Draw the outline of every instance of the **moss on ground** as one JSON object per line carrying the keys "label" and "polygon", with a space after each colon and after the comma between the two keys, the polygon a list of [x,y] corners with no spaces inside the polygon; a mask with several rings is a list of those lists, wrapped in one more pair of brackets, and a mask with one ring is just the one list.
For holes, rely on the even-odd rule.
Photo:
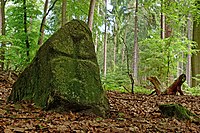
{"label": "moss on ground", "polygon": [[186,108],[184,107],[180,104],[163,104],[159,105],[159,108],[161,112],[161,114],[165,116],[166,117],[174,117],[180,120],[186,120],[199,121],[200,123],[200,120],[198,116],[190,111]]}

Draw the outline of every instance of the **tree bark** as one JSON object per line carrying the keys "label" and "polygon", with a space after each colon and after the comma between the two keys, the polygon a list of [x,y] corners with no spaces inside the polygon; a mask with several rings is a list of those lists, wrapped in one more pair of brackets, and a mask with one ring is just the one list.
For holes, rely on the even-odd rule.
{"label": "tree bark", "polygon": [[123,43],[122,54],[122,64],[124,64],[125,58],[126,44],[127,32],[127,28],[126,26],[125,31],[123,39]]}
{"label": "tree bark", "polygon": [[91,0],[90,3],[90,5],[88,17],[88,25],[91,31],[92,31],[93,18],[94,14],[95,4],[96,0]]}
{"label": "tree bark", "polygon": [[[1,20],[0,21],[1,25],[0,23],[1,27],[0,26],[1,29],[1,35],[6,35],[6,31],[5,27],[6,29],[5,25],[6,27],[5,22],[5,8],[6,0],[1,0],[1,5],[0,14],[0,18]],[[5,55],[4,57],[5,51],[4,52],[5,43],[4,42],[0,42],[2,43],[1,48],[1,56],[0,57],[1,61],[0,66],[0,70],[3,71],[4,69],[4,63]]]}
{"label": "tree bark", "polygon": [[95,53],[97,53],[98,49],[98,31],[96,31],[95,42],[94,46],[95,44]]}
{"label": "tree bark", "polygon": [[47,14],[46,16],[47,13],[48,3],[50,1],[46,0],[45,0],[44,9],[43,17],[40,28],[40,33],[38,41],[38,45],[42,45],[44,36],[44,31],[46,19]]}
{"label": "tree bark", "polygon": [[67,20],[66,19],[66,4],[67,4],[66,0],[62,0],[62,26],[66,24]]}
{"label": "tree bark", "polygon": [[30,61],[30,56],[29,58],[30,54],[29,52],[30,48],[30,45],[29,40],[27,26],[28,28],[27,23],[27,9],[26,0],[23,0],[23,4],[24,14],[24,31],[26,39],[25,38],[26,49],[27,49],[26,53],[27,57],[27,61]]}
{"label": "tree bark", "polygon": [[[193,55],[192,56],[192,63],[191,61],[192,65],[192,77],[198,78],[200,77],[199,73],[200,75],[200,53],[198,52],[197,54]],[[197,42],[197,45],[196,50],[200,50],[200,36],[199,38],[200,34],[200,24],[198,22],[194,21],[193,32],[193,40]],[[192,85],[193,87],[198,85],[199,83],[197,80],[193,79],[192,80]]]}
{"label": "tree bark", "polygon": [[157,77],[148,77],[147,80],[149,80],[154,86],[155,91],[154,90],[150,95],[154,93],[155,92],[156,92],[157,95],[160,95],[161,93],[161,89],[163,88],[160,82]]}
{"label": "tree bark", "polygon": [[[188,78],[186,78],[188,86],[191,87],[191,54],[188,54],[187,58],[186,73],[186,77]],[[188,17],[188,25],[187,23],[188,28],[187,26],[188,31],[187,35],[189,40],[192,40],[192,33],[191,28],[192,30],[191,14],[189,14]],[[188,51],[190,52],[191,51],[191,47],[189,43],[188,45]]]}
{"label": "tree bark", "polygon": [[163,0],[161,0],[161,17],[160,21],[161,25],[161,39],[164,39],[165,37],[165,17],[163,11],[163,7],[164,5]]}
{"label": "tree bark", "polygon": [[[198,79],[198,82],[195,78],[199,79],[200,78],[200,52],[195,53],[197,54],[192,55],[192,61],[191,59],[192,69],[191,67],[192,71],[192,77],[195,77],[193,78],[192,79],[192,87],[194,87],[198,85],[200,84],[198,83],[200,83]],[[200,29],[199,18],[197,21],[196,19],[193,23],[193,42],[194,40],[197,44],[197,47],[194,49],[199,50],[200,50]],[[198,5],[200,4],[200,0],[196,0],[196,4]],[[198,11],[200,10],[198,7]]]}
{"label": "tree bark", "polygon": [[105,21],[104,19],[105,23],[104,21],[105,28],[104,35],[104,60],[103,63],[104,61],[103,65],[104,65],[103,69],[104,77],[106,77],[107,69],[107,0],[105,0]]}
{"label": "tree bark", "polygon": [[117,31],[118,33],[117,27],[117,23],[115,18],[114,27],[114,40],[113,53],[113,67],[115,72],[116,64],[116,58],[117,54],[116,56],[117,44]]}
{"label": "tree bark", "polygon": [[[96,54],[98,50],[98,34],[99,36],[98,31],[96,31],[95,44],[95,50]],[[99,4],[98,2],[97,7],[97,13],[99,14],[100,9]]]}
{"label": "tree bark", "polygon": [[138,42],[138,15],[137,17],[138,9],[138,0],[136,0],[135,16],[134,33],[134,43],[133,58],[133,75],[137,82],[138,76],[138,68],[139,58],[138,51],[139,53]]}
{"label": "tree bark", "polygon": [[185,74],[181,74],[174,82],[172,85],[167,88],[164,94],[172,95],[176,95],[177,92],[181,93],[180,94],[180,95],[184,95],[181,89],[181,85],[185,82],[186,78],[186,75]]}

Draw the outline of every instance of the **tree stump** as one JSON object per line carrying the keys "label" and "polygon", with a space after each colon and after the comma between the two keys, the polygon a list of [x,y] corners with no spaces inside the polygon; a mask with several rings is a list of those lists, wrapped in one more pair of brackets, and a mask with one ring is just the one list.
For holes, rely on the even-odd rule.
{"label": "tree stump", "polygon": [[160,110],[162,115],[166,117],[174,117],[180,120],[186,120],[199,121],[199,117],[195,114],[190,111],[186,108],[184,107],[180,104],[162,104],[158,106],[160,107],[159,108]]}
{"label": "tree stump", "polygon": [[163,92],[160,90],[163,88],[160,82],[157,78],[158,77],[151,77],[147,78],[154,86],[155,91],[154,91],[149,95],[151,95],[156,92],[157,95],[162,95],[160,94],[165,95],[176,95],[177,91],[178,93],[179,91],[180,95],[184,95],[182,90],[181,89],[182,84],[184,83],[186,79],[186,75],[185,74],[181,74],[174,82],[172,85],[171,85]]}

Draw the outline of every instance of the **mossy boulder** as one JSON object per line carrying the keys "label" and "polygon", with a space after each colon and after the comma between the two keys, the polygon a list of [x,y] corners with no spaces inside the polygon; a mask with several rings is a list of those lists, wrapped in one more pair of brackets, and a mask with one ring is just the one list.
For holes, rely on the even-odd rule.
{"label": "mossy boulder", "polygon": [[109,109],[109,105],[108,100],[102,88],[100,78],[99,69],[92,39],[92,34],[87,25],[82,21],[76,20],[72,20],[60,29],[45,42],[40,48],[32,62],[22,73],[17,80],[13,86],[12,92],[7,101],[11,101],[15,102],[23,100],[31,100],[37,105],[43,108],[47,109],[51,109],[59,111],[74,111],[89,110],[96,114],[100,115],[105,116]]}
{"label": "mossy boulder", "polygon": [[158,106],[160,107],[159,108],[160,110],[162,115],[166,117],[174,117],[180,120],[198,120],[199,118],[193,113],[186,108],[184,107],[180,104],[162,104]]}

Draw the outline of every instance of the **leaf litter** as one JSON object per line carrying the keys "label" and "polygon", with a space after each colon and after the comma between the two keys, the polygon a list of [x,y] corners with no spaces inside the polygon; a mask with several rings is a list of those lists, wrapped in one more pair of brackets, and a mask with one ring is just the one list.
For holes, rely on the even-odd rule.
{"label": "leaf litter", "polygon": [[115,133],[130,132],[136,133],[141,132],[153,132],[151,133],[159,132],[163,133],[168,132],[181,132],[190,133],[188,132],[196,133],[200,132],[200,124],[187,120],[178,120],[174,118],[166,118],[163,116],[161,114],[158,107],[159,104],[174,103],[178,103],[182,105],[200,117],[200,96],[183,95],[185,96],[174,96],[170,95],[158,96],[154,95],[150,96],[143,94],[137,94],[123,93],[115,91],[107,91],[108,96],[110,104],[110,113],[107,118],[103,118],[98,116],[92,115],[87,115],[83,113],[74,112],[62,113],[58,113],[49,111],[45,111],[37,107],[30,101],[23,101],[19,103],[15,104],[7,103],[6,101],[11,91],[11,87],[13,82],[9,82],[8,80],[3,80],[3,76],[0,76],[0,132],[9,133],[15,132],[20,133],[51,132],[64,132],[86,133],[93,132],[104,132],[106,133],[111,132]]}

